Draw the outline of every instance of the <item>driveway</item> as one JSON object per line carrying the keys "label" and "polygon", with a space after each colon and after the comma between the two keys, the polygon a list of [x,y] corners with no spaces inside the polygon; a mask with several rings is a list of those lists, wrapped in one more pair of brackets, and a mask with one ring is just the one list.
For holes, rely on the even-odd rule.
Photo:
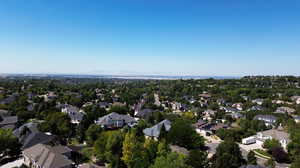
{"label": "driveway", "polygon": [[19,167],[24,163],[24,159],[22,158],[19,159],[12,162],[10,162],[4,165],[0,166],[0,168],[8,168]]}

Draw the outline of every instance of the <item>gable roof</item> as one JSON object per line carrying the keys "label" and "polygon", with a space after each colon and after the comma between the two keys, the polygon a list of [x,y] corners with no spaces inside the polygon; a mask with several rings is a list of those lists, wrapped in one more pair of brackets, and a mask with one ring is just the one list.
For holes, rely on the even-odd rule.
{"label": "gable roof", "polygon": [[267,120],[276,122],[277,121],[277,117],[276,117],[272,115],[257,115],[252,119],[257,120],[262,120],[266,121]]}
{"label": "gable roof", "polygon": [[166,119],[164,120],[150,128],[147,128],[143,130],[143,133],[147,136],[154,137],[158,138],[160,134],[162,126],[164,126],[167,132],[168,131],[171,129],[171,122],[168,120]]}
{"label": "gable roof", "polygon": [[289,134],[283,131],[282,131],[275,129],[270,129],[272,130],[268,130],[264,131],[258,133],[260,133],[264,136],[269,136],[273,138],[274,139],[279,140],[277,141],[286,140],[288,142],[290,142],[289,135]]}
{"label": "gable roof", "polygon": [[41,144],[37,144],[23,151],[23,154],[27,157],[34,161],[40,166],[46,168],[51,168],[55,167],[56,168],[60,168],[71,165],[74,163],[65,156],[63,154],[71,151],[71,150],[64,146],[58,146],[52,147],[47,145]]}
{"label": "gable roof", "polygon": [[0,126],[3,125],[7,125],[14,124],[18,122],[18,117],[16,116],[10,116],[8,117],[2,117],[3,120],[0,122]]}
{"label": "gable roof", "polygon": [[153,111],[152,109],[145,109],[138,111],[139,112],[135,115],[138,117],[142,118],[146,118],[152,115]]}
{"label": "gable roof", "polygon": [[111,121],[119,121],[121,120],[125,122],[126,123],[136,122],[135,121],[135,119],[129,115],[123,115],[113,112],[100,118],[96,121],[97,124],[102,125],[106,125],[110,124]]}

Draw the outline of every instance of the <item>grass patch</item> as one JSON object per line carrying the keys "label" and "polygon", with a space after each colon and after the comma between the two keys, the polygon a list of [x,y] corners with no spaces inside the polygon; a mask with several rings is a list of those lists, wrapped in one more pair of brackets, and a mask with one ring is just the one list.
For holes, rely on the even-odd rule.
{"label": "grass patch", "polygon": [[256,155],[263,158],[270,159],[272,156],[267,152],[263,150],[259,149],[255,149],[253,150]]}

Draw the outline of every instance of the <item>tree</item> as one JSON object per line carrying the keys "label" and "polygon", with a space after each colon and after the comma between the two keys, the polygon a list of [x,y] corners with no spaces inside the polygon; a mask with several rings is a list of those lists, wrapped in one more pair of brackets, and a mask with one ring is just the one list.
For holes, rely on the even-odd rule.
{"label": "tree", "polygon": [[112,131],[108,138],[107,137],[107,142],[105,146],[105,157],[108,162],[109,162],[111,167],[114,168],[119,168],[124,166],[124,164],[121,160],[122,152],[121,148],[122,150],[123,141],[124,137],[121,131]]}
{"label": "tree", "polygon": [[226,141],[226,140],[220,144],[219,145],[217,148],[216,153],[213,157],[213,164],[214,168],[223,168],[225,164],[227,167],[234,168],[238,168],[245,163],[245,162],[241,154],[241,152],[238,145],[232,141]]}
{"label": "tree", "polygon": [[156,157],[155,163],[149,168],[192,168],[192,167],[186,164],[185,161],[185,157],[182,155],[172,152],[165,156],[161,156],[157,158]]}
{"label": "tree", "polygon": [[288,155],[284,150],[282,147],[273,147],[270,151],[275,160],[280,163],[289,163],[290,161],[290,159]]}
{"label": "tree", "polygon": [[87,142],[89,145],[93,145],[94,141],[95,142],[102,131],[102,127],[98,125],[94,124],[93,124],[86,130],[85,134],[86,136]]}
{"label": "tree", "polygon": [[51,113],[46,117],[46,121],[41,124],[40,127],[41,131],[47,132],[51,132],[53,134],[57,135],[62,138],[67,138],[71,136],[73,132],[72,131],[72,126],[70,122],[70,119],[68,115],[60,112],[53,112],[55,113]]}
{"label": "tree", "polygon": [[112,113],[110,112],[115,112],[119,114],[127,114],[129,112],[129,108],[126,106],[115,105],[111,107],[109,112]]}
{"label": "tree", "polygon": [[269,150],[276,147],[281,147],[281,145],[279,141],[275,139],[268,139],[264,142],[263,147]]}
{"label": "tree", "polygon": [[204,138],[198,134],[197,133],[192,127],[190,123],[186,121],[181,119],[178,119],[173,122],[170,130],[168,133],[168,141],[185,148],[189,149],[193,149],[201,147],[205,146],[204,145]]}
{"label": "tree", "polygon": [[207,157],[207,153],[199,150],[191,150],[189,153],[189,155],[187,159],[187,164],[193,167],[194,168],[207,168],[209,167],[209,163]]}
{"label": "tree", "polygon": [[247,156],[247,163],[250,165],[257,165],[257,158],[255,157],[255,153],[252,151],[250,151]]}
{"label": "tree", "polygon": [[300,156],[296,156],[294,161],[292,163],[290,168],[299,168],[300,166]]}
{"label": "tree", "polygon": [[21,149],[21,145],[16,137],[13,135],[11,130],[9,129],[2,129],[0,128],[0,162],[3,158],[8,157],[14,157],[19,156],[20,152],[21,152],[20,147]]}
{"label": "tree", "polygon": [[145,148],[147,155],[148,160],[149,158],[149,163],[152,163],[155,159],[157,154],[158,148],[158,142],[152,139],[146,139],[144,143],[144,148]]}
{"label": "tree", "polygon": [[123,144],[122,153],[123,155],[121,159],[122,159],[127,166],[129,168],[145,168],[149,166],[149,162],[146,161],[149,160],[145,157],[147,157],[146,153],[143,148],[143,147],[139,141],[137,140],[136,135],[134,131],[133,131],[126,133],[125,138]]}
{"label": "tree", "polygon": [[171,150],[166,142],[165,138],[164,140],[163,138],[158,145],[157,150],[157,156],[166,156]]}

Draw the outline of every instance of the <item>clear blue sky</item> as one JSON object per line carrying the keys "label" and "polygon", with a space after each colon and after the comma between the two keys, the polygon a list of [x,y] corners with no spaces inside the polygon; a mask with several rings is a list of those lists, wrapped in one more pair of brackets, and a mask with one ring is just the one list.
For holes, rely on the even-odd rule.
{"label": "clear blue sky", "polygon": [[0,73],[53,73],[116,74],[152,74],[177,75],[300,75],[300,0],[294,0],[143,0],[0,0]]}

